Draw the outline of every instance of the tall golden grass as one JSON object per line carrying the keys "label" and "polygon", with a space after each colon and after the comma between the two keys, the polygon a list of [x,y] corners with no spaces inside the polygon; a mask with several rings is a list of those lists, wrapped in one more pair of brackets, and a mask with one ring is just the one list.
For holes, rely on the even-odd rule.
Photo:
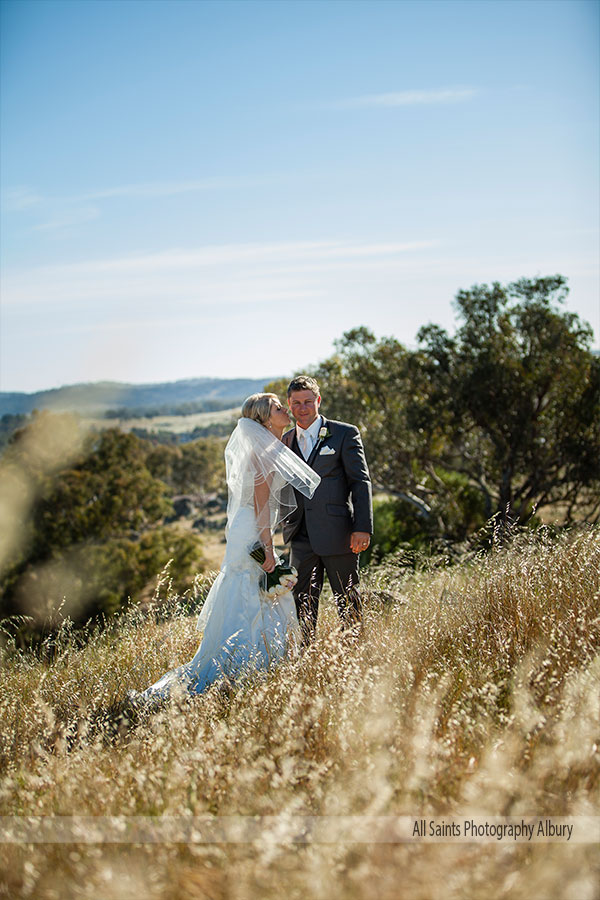
{"label": "tall golden grass", "polygon": [[[162,711],[115,735],[112,721],[98,713],[121,701],[128,689],[143,689],[167,669],[193,656],[197,641],[194,618],[180,614],[169,621],[130,613],[116,628],[93,634],[83,646],[66,626],[45,659],[16,652],[8,641],[3,651],[0,708],[1,811],[4,816],[190,816],[215,815],[298,816],[597,815],[600,761],[599,693],[600,677],[600,530],[589,528],[554,536],[545,531],[513,537],[512,543],[453,565],[426,565],[409,572],[394,558],[367,573],[364,582],[365,618],[363,634],[355,640],[339,632],[332,605],[324,605],[317,642],[302,656],[224,691],[215,686],[200,697],[176,699]],[[598,896],[598,851],[592,844],[419,844],[341,841],[295,844],[267,829],[255,843],[4,845],[0,897],[191,900],[195,898],[411,898],[559,898],[589,900]]]}

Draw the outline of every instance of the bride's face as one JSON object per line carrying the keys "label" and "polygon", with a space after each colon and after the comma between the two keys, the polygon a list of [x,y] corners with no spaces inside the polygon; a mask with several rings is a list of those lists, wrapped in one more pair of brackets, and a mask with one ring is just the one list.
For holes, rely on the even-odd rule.
{"label": "bride's face", "polygon": [[284,428],[290,423],[290,417],[285,409],[278,400],[273,400],[271,403],[271,410],[268,425],[272,425],[275,429]]}

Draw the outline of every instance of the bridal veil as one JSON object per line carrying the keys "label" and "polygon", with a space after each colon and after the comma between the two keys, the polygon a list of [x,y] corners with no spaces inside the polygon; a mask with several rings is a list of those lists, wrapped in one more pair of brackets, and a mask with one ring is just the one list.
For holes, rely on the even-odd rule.
{"label": "bridal veil", "polygon": [[[312,497],[320,481],[320,476],[260,423],[248,418],[241,418],[228,441],[225,451],[226,473],[228,492],[227,523],[226,530],[227,546],[221,573],[245,570],[256,571],[257,564],[249,557],[249,552],[259,539],[259,534],[268,528],[272,533],[279,523],[293,512],[297,506],[294,491],[298,491],[308,498]],[[218,600],[219,590],[211,590],[198,619],[198,628],[203,629]]]}

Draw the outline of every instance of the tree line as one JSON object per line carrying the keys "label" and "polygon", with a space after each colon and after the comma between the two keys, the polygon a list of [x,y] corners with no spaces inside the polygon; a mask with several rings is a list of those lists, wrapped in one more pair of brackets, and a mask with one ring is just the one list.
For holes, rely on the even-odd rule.
{"label": "tree line", "polygon": [[179,416],[183,417],[200,413],[221,411],[231,409],[243,401],[236,397],[224,399],[206,399],[193,401],[173,403],[166,403],[142,406],[122,406],[106,410],[102,415],[107,419],[122,419],[151,418],[161,416]]}
{"label": "tree line", "polygon": [[[459,324],[453,337],[434,323],[421,328],[416,349],[408,349],[392,337],[378,339],[364,326],[347,331],[336,344],[336,353],[310,371],[322,386],[324,415],[354,423],[362,430],[375,489],[388,497],[376,507],[376,540],[384,550],[405,542],[419,545],[463,541],[493,516],[501,525],[535,523],[542,512],[556,522],[598,521],[600,510],[600,358],[591,352],[592,332],[590,326],[562,307],[569,291],[565,277],[560,275],[460,289],[454,301]],[[285,381],[273,382],[268,388],[284,393]]]}
{"label": "tree line", "polygon": [[200,535],[173,522],[173,497],[183,492],[201,495],[223,491],[223,439],[208,438],[178,446],[155,444],[114,428],[82,436],[80,423],[73,415],[42,412],[14,432],[0,462],[0,478],[6,494],[5,516],[10,515],[10,529],[0,543],[0,617],[17,629],[21,641],[37,640],[44,630],[55,627],[66,614],[76,623],[111,615],[128,603],[151,593],[159,572],[171,561],[169,573],[174,589],[184,594],[205,566]]}

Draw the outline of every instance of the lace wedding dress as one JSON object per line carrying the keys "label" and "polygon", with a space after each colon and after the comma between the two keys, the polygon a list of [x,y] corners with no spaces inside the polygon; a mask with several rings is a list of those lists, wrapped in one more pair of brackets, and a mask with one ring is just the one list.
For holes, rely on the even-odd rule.
{"label": "lace wedding dress", "polygon": [[[263,593],[264,571],[249,554],[267,528],[271,534],[276,525],[295,508],[294,488],[308,497],[312,496],[321,479],[317,474],[264,427],[254,420],[241,418],[225,450],[228,489],[227,546],[221,569],[208,595],[198,620],[198,627],[203,633],[199,649],[191,661],[167,673],[141,694],[130,695],[134,700],[143,702],[169,697],[174,687],[199,693],[219,679],[234,679],[252,670],[265,669],[282,658],[299,639],[299,629],[293,595],[289,593],[268,600]],[[260,494],[256,488],[267,486]]]}

